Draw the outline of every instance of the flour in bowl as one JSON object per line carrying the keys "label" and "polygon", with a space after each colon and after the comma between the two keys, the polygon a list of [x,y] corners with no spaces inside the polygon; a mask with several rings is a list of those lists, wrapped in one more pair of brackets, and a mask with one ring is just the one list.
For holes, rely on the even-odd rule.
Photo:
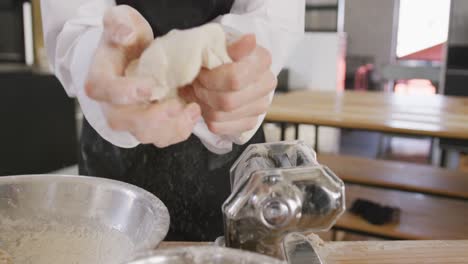
{"label": "flour in bowl", "polygon": [[58,223],[38,224],[25,223],[24,221],[9,221],[0,219],[0,247],[11,256],[13,264],[116,264],[121,263],[129,258],[134,250],[134,245],[124,234],[116,230],[102,227],[96,228],[85,225],[81,226],[69,226]]}
{"label": "flour in bowl", "polygon": [[0,264],[13,264],[12,261],[11,256],[6,252],[0,249]]}

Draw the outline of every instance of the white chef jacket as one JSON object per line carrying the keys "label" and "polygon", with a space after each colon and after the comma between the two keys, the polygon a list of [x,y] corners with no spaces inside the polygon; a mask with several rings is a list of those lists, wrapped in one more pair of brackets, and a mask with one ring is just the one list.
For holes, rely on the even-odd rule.
{"label": "white chef jacket", "polygon": [[[85,94],[84,86],[95,49],[97,48],[103,30],[102,19],[106,9],[116,4],[114,0],[41,0],[45,44],[51,67],[57,77],[61,82],[69,96],[77,98],[83,113],[90,125],[98,132],[101,137],[115,145],[124,148],[133,148],[141,143],[128,132],[115,131],[110,128],[99,103],[91,99]],[[235,0],[230,13],[216,18],[213,22],[219,23],[228,30],[232,30],[242,33],[252,33],[256,35],[258,44],[269,50],[272,55],[272,71],[277,75],[287,59],[289,52],[303,35],[304,29],[305,0]],[[205,146],[211,151],[219,154],[229,152],[232,148],[232,141],[221,140],[210,132],[204,122],[200,121],[193,133],[200,138]],[[261,115],[256,130],[260,127],[265,115]]]}

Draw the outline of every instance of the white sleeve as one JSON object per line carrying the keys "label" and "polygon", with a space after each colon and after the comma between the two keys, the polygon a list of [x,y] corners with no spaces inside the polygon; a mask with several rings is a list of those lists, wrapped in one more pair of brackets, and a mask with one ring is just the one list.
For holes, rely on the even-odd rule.
{"label": "white sleeve", "polygon": [[87,77],[92,58],[100,40],[103,28],[102,23],[103,15],[108,8],[115,5],[115,0],[42,0],[41,5],[43,21],[45,44],[50,64],[56,76],[60,81],[70,97],[77,97],[84,115],[91,126],[105,139],[115,145],[120,147],[129,148],[137,146],[139,143],[130,133],[124,132],[117,132],[109,128],[101,107],[99,103],[87,97],[84,91],[84,84]]}
{"label": "white sleeve", "polygon": [[[130,133],[113,131],[108,125],[100,105],[88,97],[84,92],[84,85],[92,58],[102,33],[102,18],[106,9],[115,4],[115,0],[42,0],[41,4],[43,15],[45,43],[52,68],[69,96],[76,97],[86,118],[92,127],[106,140],[119,147],[127,148],[136,147],[139,143]],[[236,0],[230,14],[219,17],[215,20],[228,29],[232,29],[242,33],[255,33],[258,43],[270,51],[273,59],[272,71],[277,74],[283,66],[292,47],[302,36],[304,29],[304,13],[305,5],[304,0]],[[209,136],[207,141],[203,140],[204,145],[213,152],[222,153],[230,150],[232,143],[228,142],[219,142]],[[204,123],[201,134],[210,134]],[[259,117],[258,129],[265,116]],[[237,143],[236,139],[232,140]]]}
{"label": "white sleeve", "polygon": [[[287,60],[290,52],[297,43],[304,35],[305,0],[236,0],[229,14],[216,18],[214,22],[219,22],[228,32],[231,31],[235,34],[243,34],[252,33],[256,35],[258,44],[270,51],[272,58],[271,71],[277,75],[280,72]],[[255,129],[244,133],[238,137],[232,138],[231,136],[228,143],[226,140],[217,141],[209,140],[202,140],[206,147],[212,151],[218,153],[223,153],[230,150],[232,143],[240,144],[244,144],[249,141],[261,125],[266,115],[266,114],[259,116],[257,125]],[[209,131],[196,131],[199,138],[209,138]],[[270,93],[270,103],[273,98],[274,92]]]}
{"label": "white sleeve", "polygon": [[286,61],[291,50],[304,35],[305,0],[236,0],[229,14],[219,17],[215,20],[228,29],[233,29],[243,34],[252,33],[256,35],[258,44],[270,51],[272,58],[272,70],[276,75],[280,72]]}

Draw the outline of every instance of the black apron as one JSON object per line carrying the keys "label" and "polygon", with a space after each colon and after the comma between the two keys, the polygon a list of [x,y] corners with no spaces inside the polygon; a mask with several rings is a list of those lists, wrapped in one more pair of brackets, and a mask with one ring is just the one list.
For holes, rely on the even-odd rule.
{"label": "black apron", "polygon": [[[160,198],[168,208],[171,218],[170,230],[166,240],[179,241],[210,241],[223,234],[223,224],[221,206],[230,193],[229,168],[246,147],[252,143],[264,142],[263,130],[259,130],[249,143],[242,146],[234,146],[233,151],[224,155],[217,155],[210,152],[203,146],[199,139],[192,135],[187,141],[165,148],[160,149],[152,145],[141,145],[132,149],[125,149],[114,146],[100,137],[86,121],[84,121],[81,139],[80,160],[80,174],[109,178],[126,182],[139,186],[151,192]],[[160,36],[175,28],[184,29],[202,25],[212,20],[218,16],[229,12],[234,0],[121,0],[117,4],[127,4],[136,8],[150,22],[156,37]]]}

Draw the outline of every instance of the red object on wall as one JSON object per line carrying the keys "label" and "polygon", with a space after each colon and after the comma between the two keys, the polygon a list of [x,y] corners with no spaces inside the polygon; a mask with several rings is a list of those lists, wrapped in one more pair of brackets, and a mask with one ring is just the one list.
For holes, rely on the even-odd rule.
{"label": "red object on wall", "polygon": [[443,54],[445,42],[422,50],[416,52],[399,58],[399,60],[417,60],[434,61],[438,61],[438,62],[442,61]]}
{"label": "red object on wall", "polygon": [[368,64],[361,66],[356,70],[355,75],[355,80],[354,89],[357,90],[368,90],[369,88],[369,81],[371,77],[372,72],[374,68],[373,64]]}

